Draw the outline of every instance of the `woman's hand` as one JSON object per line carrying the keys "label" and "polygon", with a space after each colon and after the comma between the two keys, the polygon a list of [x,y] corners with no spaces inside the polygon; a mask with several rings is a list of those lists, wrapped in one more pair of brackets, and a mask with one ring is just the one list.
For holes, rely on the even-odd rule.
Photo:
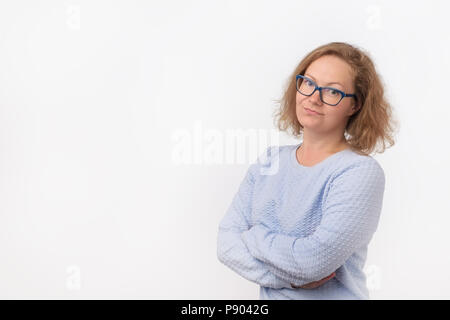
{"label": "woman's hand", "polygon": [[301,286],[297,286],[291,283],[292,288],[296,288],[311,289],[318,287],[323,284],[327,281],[334,277],[336,274],[334,271],[333,273],[326,277],[320,280],[306,284]]}

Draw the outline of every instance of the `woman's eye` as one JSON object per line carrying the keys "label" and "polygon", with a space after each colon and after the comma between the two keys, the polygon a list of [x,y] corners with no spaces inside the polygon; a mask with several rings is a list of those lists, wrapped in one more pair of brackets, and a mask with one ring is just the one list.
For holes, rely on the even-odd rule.
{"label": "woman's eye", "polygon": [[305,81],[306,85],[311,86],[313,85],[311,81],[307,80],[306,79],[306,83]]}
{"label": "woman's eye", "polygon": [[338,95],[338,91],[331,89],[329,90],[328,90],[331,95]]}

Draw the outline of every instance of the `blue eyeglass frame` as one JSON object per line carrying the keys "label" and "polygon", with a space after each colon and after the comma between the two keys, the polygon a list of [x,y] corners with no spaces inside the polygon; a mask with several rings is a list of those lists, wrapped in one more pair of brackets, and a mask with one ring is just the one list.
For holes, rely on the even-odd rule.
{"label": "blue eyeglass frame", "polygon": [[[328,105],[335,106],[339,104],[342,100],[343,98],[348,97],[353,97],[356,101],[356,94],[349,94],[342,91],[338,89],[331,87],[321,87],[316,84],[313,80],[305,76],[301,75],[297,75],[296,78],[296,88],[299,93],[305,96],[310,96],[314,94],[317,90],[319,90],[320,100],[324,103]],[[322,94],[322,89],[323,89],[326,88],[331,89],[340,93],[341,95],[341,99],[335,104],[330,104],[323,101]],[[313,85],[314,83],[315,88],[312,93],[308,95],[304,94],[299,90],[298,85],[298,80],[299,78],[310,81]]]}

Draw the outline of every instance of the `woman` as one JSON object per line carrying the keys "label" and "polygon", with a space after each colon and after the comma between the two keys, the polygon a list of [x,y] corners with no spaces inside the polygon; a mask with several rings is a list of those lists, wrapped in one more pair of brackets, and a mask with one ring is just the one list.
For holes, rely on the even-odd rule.
{"label": "woman", "polygon": [[[381,143],[384,151],[386,141],[393,145],[392,109],[385,98],[382,83],[369,56],[360,49],[346,43],[333,42],[316,48],[303,59],[290,77],[277,114],[279,129],[291,132],[295,137],[303,136],[302,143],[269,148],[249,169],[219,227],[217,247],[218,260],[245,278],[260,284],[260,299],[370,299],[363,270],[369,243],[377,227],[381,212],[385,183],[384,171],[377,161],[369,155],[374,149],[377,143]],[[264,169],[277,163],[278,171]]]}

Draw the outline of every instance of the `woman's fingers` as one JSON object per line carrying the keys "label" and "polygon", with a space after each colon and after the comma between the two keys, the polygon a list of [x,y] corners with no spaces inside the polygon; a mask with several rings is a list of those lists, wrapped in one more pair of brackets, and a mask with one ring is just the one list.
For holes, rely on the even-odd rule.
{"label": "woman's fingers", "polygon": [[312,289],[317,287],[321,285],[335,276],[336,274],[334,271],[333,273],[326,277],[318,281],[313,282],[306,284],[302,286],[299,287],[301,288],[308,289]]}
{"label": "woman's fingers", "polygon": [[336,274],[334,271],[333,273],[328,276],[325,278],[320,281],[325,280],[326,281],[334,277]]}

